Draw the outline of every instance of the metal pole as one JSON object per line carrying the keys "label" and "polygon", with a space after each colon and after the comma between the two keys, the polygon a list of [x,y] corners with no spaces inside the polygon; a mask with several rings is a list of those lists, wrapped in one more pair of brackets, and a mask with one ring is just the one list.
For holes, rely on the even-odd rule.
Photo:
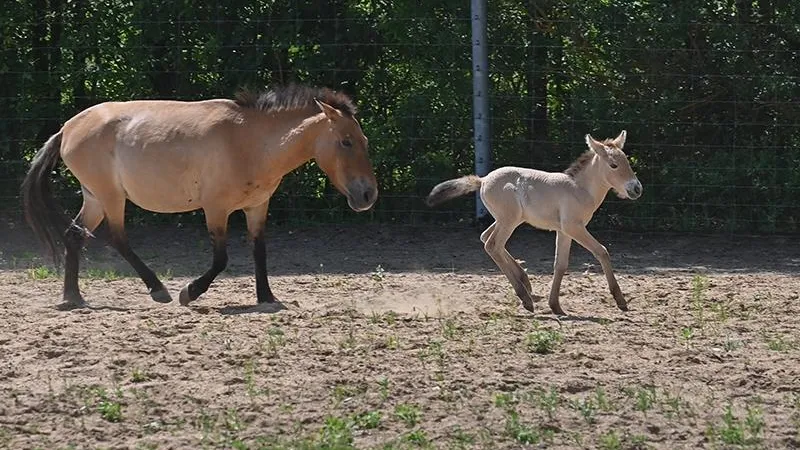
{"label": "metal pole", "polygon": [[[489,111],[487,27],[486,10],[487,0],[471,0],[472,32],[473,92],[474,138],[474,151],[475,173],[479,176],[484,176],[489,173],[491,152],[490,147]],[[482,219],[488,214],[481,200],[479,195],[476,195],[476,219]]]}

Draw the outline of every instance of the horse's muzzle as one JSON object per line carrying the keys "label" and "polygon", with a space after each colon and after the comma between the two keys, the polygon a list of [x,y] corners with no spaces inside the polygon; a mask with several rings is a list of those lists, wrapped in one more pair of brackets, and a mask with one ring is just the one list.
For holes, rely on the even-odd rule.
{"label": "horse's muzzle", "polygon": [[347,195],[346,195],[349,207],[355,211],[360,212],[368,210],[373,206],[377,199],[378,195],[377,187],[372,183],[363,180],[359,180],[350,183],[347,187]]}

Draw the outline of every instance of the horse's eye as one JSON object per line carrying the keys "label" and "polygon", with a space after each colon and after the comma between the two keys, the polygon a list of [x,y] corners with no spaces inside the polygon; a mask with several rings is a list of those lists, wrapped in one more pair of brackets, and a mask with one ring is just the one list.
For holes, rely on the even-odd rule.
{"label": "horse's eye", "polygon": [[346,148],[348,148],[352,147],[352,143],[350,139],[344,139],[341,141],[341,145]]}
{"label": "horse's eye", "polygon": [[610,163],[609,164],[612,169],[617,169],[618,167],[619,166],[615,163],[612,162]]}

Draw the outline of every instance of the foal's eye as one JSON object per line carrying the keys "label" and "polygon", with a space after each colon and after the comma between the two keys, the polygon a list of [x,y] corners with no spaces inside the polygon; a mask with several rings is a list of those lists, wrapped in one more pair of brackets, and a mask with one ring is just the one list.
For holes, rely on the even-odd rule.
{"label": "foal's eye", "polygon": [[615,162],[610,162],[609,164],[612,169],[616,169],[618,168],[618,164],[614,163]]}
{"label": "foal's eye", "polygon": [[340,142],[343,147],[348,148],[352,147],[352,141],[349,139],[344,139]]}

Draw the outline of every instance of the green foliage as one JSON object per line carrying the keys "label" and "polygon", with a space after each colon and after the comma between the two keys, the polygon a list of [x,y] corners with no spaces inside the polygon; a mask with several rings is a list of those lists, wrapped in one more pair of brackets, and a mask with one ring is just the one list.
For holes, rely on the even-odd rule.
{"label": "green foliage", "polygon": [[[334,87],[355,96],[382,193],[372,214],[354,215],[315,163],[306,164],[285,179],[271,202],[271,221],[441,221],[470,217],[474,206],[468,196],[431,211],[420,201],[436,182],[473,171],[472,136],[471,22],[468,2],[449,0],[381,2],[346,0],[332,2],[234,1],[212,3],[26,0],[6,4],[0,22],[0,196],[17,199],[20,180],[34,151],[71,116],[100,101],[145,98],[195,99],[232,96],[238,87],[297,81]],[[632,163],[645,187],[644,197],[634,204],[609,197],[592,226],[637,229],[797,232],[800,180],[800,134],[796,84],[790,75],[797,70],[793,53],[784,49],[800,47],[800,31],[796,25],[800,4],[760,2],[693,2],[588,0],[583,2],[499,0],[488,4],[493,166],[520,165],[562,171],[584,148],[584,133],[607,138],[627,128]],[[74,215],[79,205],[76,181],[60,168],[57,194]],[[202,214],[154,215],[132,208],[135,219],[151,221],[201,221]],[[2,208],[18,212],[19,201],[6,201]]]}

